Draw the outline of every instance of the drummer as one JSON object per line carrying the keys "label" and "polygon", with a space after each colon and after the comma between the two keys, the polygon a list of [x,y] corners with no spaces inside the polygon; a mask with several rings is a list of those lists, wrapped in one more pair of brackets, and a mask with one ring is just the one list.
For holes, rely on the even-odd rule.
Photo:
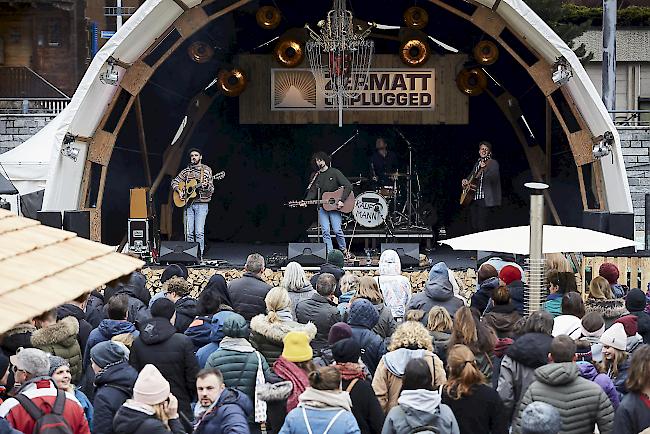
{"label": "drummer", "polygon": [[387,175],[397,171],[398,167],[397,155],[393,152],[389,152],[386,141],[382,136],[376,139],[376,149],[371,158],[370,163],[371,175],[373,180],[379,187],[392,185],[393,181]]}

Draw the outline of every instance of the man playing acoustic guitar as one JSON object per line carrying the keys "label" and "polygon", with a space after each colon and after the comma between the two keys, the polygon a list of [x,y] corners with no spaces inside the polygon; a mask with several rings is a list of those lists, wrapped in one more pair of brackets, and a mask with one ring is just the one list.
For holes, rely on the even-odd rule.
{"label": "man playing acoustic guitar", "polygon": [[461,181],[463,189],[468,191],[471,196],[470,211],[470,221],[473,232],[478,232],[495,228],[493,220],[496,217],[493,211],[501,205],[501,188],[499,164],[492,156],[492,145],[486,141],[479,142],[479,158],[469,175]]}
{"label": "man playing acoustic guitar", "polygon": [[[214,189],[213,177],[211,168],[201,163],[202,159],[202,153],[197,149],[194,148],[189,151],[190,162],[189,166],[183,169],[171,182],[171,186],[183,199],[187,200],[184,210],[184,223],[185,237],[186,241],[191,242],[195,241],[199,243],[202,257],[204,249],[204,228],[206,219],[208,212],[208,203],[210,202]],[[197,194],[194,200],[188,200],[187,192],[180,189],[179,185],[187,185],[191,179],[195,179],[198,183],[196,190]]]}

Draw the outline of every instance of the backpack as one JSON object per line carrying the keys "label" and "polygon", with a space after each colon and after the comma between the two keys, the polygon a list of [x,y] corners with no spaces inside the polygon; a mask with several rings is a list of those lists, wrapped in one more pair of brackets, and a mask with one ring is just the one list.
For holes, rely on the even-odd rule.
{"label": "backpack", "polygon": [[57,389],[57,395],[51,413],[45,413],[28,398],[22,394],[18,394],[14,397],[20,404],[35,422],[32,434],[73,434],[73,431],[63,416],[66,399],[65,392]]}

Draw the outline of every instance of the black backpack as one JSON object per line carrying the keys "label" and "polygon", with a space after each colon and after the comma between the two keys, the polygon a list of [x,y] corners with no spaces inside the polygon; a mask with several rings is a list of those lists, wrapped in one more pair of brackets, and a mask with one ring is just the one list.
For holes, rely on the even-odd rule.
{"label": "black backpack", "polygon": [[57,395],[51,412],[46,414],[28,398],[24,395],[18,394],[14,397],[31,417],[35,420],[35,424],[31,434],[73,434],[73,431],[63,416],[66,400],[65,392],[57,389]]}

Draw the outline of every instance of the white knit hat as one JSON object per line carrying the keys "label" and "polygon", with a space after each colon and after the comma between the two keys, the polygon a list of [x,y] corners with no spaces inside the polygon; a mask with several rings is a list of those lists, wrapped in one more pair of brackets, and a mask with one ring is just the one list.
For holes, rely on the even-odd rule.
{"label": "white knit hat", "polygon": [[152,405],[161,403],[169,397],[170,393],[170,386],[168,382],[154,365],[148,363],[140,372],[133,388],[133,399],[137,402]]}
{"label": "white knit hat", "polygon": [[614,323],[610,328],[606,330],[600,338],[600,342],[605,346],[609,346],[622,351],[626,351],[627,339],[627,335],[624,328],[623,324],[618,323]]}

